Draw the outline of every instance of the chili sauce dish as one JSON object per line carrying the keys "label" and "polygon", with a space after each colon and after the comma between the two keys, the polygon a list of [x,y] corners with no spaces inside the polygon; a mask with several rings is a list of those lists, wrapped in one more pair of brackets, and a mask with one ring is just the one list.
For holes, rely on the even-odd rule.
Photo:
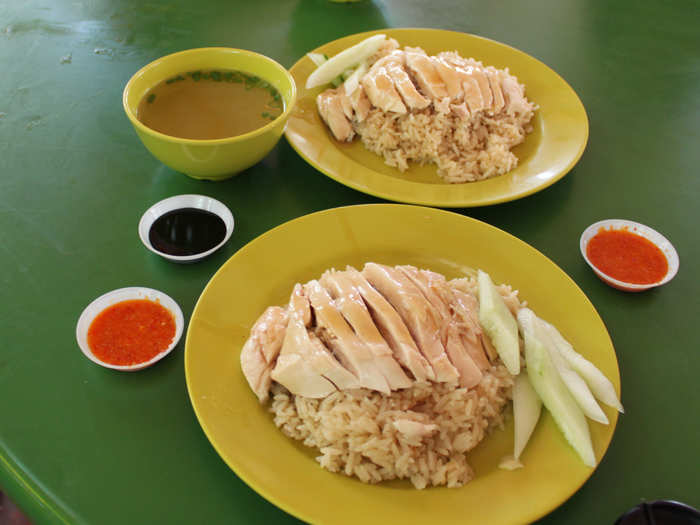
{"label": "chili sauce dish", "polygon": [[156,254],[169,260],[180,263],[190,263],[198,261],[212,254],[224,245],[230,238],[233,232],[235,223],[230,209],[218,200],[202,195],[188,194],[170,197],[155,203],[142,215],[138,227],[139,237],[146,248]]}
{"label": "chili sauce dish", "polygon": [[679,257],[671,242],[658,232],[647,226],[633,221],[620,219],[609,219],[595,222],[583,231],[580,240],[580,248],[583,258],[601,280],[617,289],[630,292],[638,292],[666,284],[675,276],[679,268]]}
{"label": "chili sauce dish", "polygon": [[76,327],[76,336],[79,347],[87,358],[100,366],[122,371],[137,371],[152,365],[170,353],[180,340],[184,326],[184,319],[181,309],[173,299],[162,292],[153,289],[141,287],[129,287],[111,291],[99,297],[90,303],[81,314]]}

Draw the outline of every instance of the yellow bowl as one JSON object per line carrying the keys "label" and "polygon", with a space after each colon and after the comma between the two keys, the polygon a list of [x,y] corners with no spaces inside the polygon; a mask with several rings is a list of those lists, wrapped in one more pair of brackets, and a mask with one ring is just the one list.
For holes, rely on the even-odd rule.
{"label": "yellow bowl", "polygon": [[[282,135],[288,118],[296,100],[296,88],[294,80],[287,70],[272,59],[251,51],[229,48],[217,48],[211,47],[186,50],[162,57],[141,68],[126,84],[123,94],[123,104],[125,112],[142,142],[153,155],[166,165],[197,179],[222,180],[230,177],[257,163],[270,152]],[[149,128],[138,120],[137,111],[139,103],[147,91],[163,80],[186,71],[215,68],[240,71],[260,77],[275,87],[284,99],[286,109],[278,118],[262,127],[243,135],[213,140],[193,140],[166,135]]]}

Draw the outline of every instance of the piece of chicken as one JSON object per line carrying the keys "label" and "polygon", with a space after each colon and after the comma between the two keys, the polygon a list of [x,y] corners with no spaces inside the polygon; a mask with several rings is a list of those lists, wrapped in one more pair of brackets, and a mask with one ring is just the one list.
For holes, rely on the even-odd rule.
{"label": "piece of chicken", "polygon": [[302,285],[296,284],[290,300],[290,318],[295,318],[301,320],[307,334],[299,333],[295,342],[300,345],[306,345],[311,349],[307,354],[314,370],[330,381],[340,390],[360,388],[360,383],[357,377],[341,365],[331,352],[314,333],[308,331],[311,325],[312,315],[309,298],[305,295]]}
{"label": "piece of chicken", "polygon": [[395,266],[400,271],[417,287],[439,315],[440,319],[440,337],[444,345],[447,339],[447,327],[451,318],[451,313],[448,304],[443,297],[439,296],[431,286],[429,277],[421,273],[416,267],[408,265]]}
{"label": "piece of chicken", "polygon": [[491,67],[485,70],[494,98],[493,103],[493,114],[498,113],[504,109],[505,105],[505,101],[502,90],[499,77],[495,69]]}
{"label": "piece of chicken", "polygon": [[507,113],[512,114],[525,113],[531,110],[530,106],[525,98],[523,88],[514,77],[508,75],[502,74],[500,83],[502,87]]}
{"label": "piece of chicken", "polygon": [[392,390],[410,387],[413,383],[394,358],[391,350],[386,342],[379,332],[359,292],[348,279],[344,272],[325,272],[320,281],[330,294],[339,310],[350,325],[360,340],[367,346],[374,356],[376,364]]}
{"label": "piece of chicken", "polygon": [[407,109],[402,100],[387,69],[380,60],[372,66],[360,81],[372,105],[380,109],[385,112],[391,112],[399,114],[403,114],[407,113]]}
{"label": "piece of chicken", "polygon": [[483,376],[482,372],[471,357],[464,343],[459,325],[453,322],[448,325],[448,332],[447,341],[445,345],[445,350],[450,360],[459,373],[459,384],[461,387],[470,388],[479,384]]}
{"label": "piece of chicken", "polygon": [[334,384],[319,372],[325,369],[318,362],[327,362],[323,355],[324,350],[317,344],[312,343],[304,322],[306,316],[302,293],[296,288],[301,285],[297,285],[290,301],[289,320],[279,356],[270,376],[293,394],[305,397],[316,398],[324,398],[337,390]]}
{"label": "piece of chicken", "polygon": [[391,389],[381,372],[374,356],[370,350],[358,337],[343,317],[327,292],[317,280],[313,280],[304,285],[304,290],[310,301],[316,321],[318,336],[333,352],[340,362],[358,378],[361,386],[367,388],[390,394]]}
{"label": "piece of chicken", "polygon": [[463,99],[464,95],[464,91],[462,86],[463,78],[455,68],[451,66],[443,59],[437,56],[430,58],[436,71],[444,83],[446,87],[448,95],[453,101],[457,101]]}
{"label": "piece of chicken", "polygon": [[[465,330],[464,325],[454,311],[453,307],[455,299],[443,276],[434,272],[420,271],[412,266],[397,266],[417,287],[440,314],[441,320],[441,338],[447,354],[451,362],[459,373],[459,384],[463,387],[470,388],[478,384],[481,380],[483,375],[479,367],[474,361],[463,337]],[[476,343],[481,344],[477,339]]]}
{"label": "piece of chicken", "polygon": [[482,329],[478,317],[478,302],[475,296],[458,290],[452,290],[453,297],[455,298],[454,305],[456,316],[460,319],[462,328],[461,332],[464,343],[472,358],[482,371],[490,368],[490,363],[486,353],[487,348],[485,346],[484,339],[487,338]]}
{"label": "piece of chicken", "polygon": [[456,382],[459,377],[458,371],[450,362],[439,336],[439,317],[420,291],[399,271],[390,267],[373,263],[367,263],[364,267],[362,273],[372,286],[380,292],[394,307],[401,316],[421,351],[432,367],[438,382]]}
{"label": "piece of chicken", "polygon": [[449,96],[445,85],[443,81],[436,70],[434,65],[424,50],[418,47],[407,47],[404,48],[406,64],[416,81],[423,94],[433,100],[441,100]]}
{"label": "piece of chicken", "polygon": [[452,112],[461,118],[465,120],[469,119],[471,117],[471,113],[466,103],[462,102],[458,104],[450,104],[450,108]]}
{"label": "piece of chicken", "polygon": [[363,122],[367,117],[371,108],[371,104],[365,92],[364,88],[359,84],[349,97],[348,96],[354,112],[354,119],[359,123]]}
{"label": "piece of chicken", "polygon": [[289,301],[288,310],[299,318],[304,326],[308,328],[311,324],[312,318],[312,314],[310,304],[308,298],[305,294],[302,285],[298,283],[294,285]]}
{"label": "piece of chicken", "polygon": [[474,115],[481,111],[488,108],[487,107],[476,79],[473,76],[467,75],[463,78],[462,86],[464,91],[464,102],[468,105],[471,115]]}
{"label": "piece of chicken", "polygon": [[494,98],[490,83],[484,71],[480,68],[467,66],[466,73],[475,79],[481,93],[483,102],[484,108],[488,110],[492,110]]}
{"label": "piece of chicken", "polygon": [[479,111],[491,109],[493,98],[488,78],[480,68],[472,65],[454,53],[441,53],[432,59],[436,65],[436,69],[448,87],[448,91],[452,100],[463,101],[468,106],[470,114],[474,115]]}
{"label": "piece of chicken", "polygon": [[278,306],[271,306],[266,309],[253,326],[249,337],[242,348],[240,358],[242,371],[251,388],[262,404],[268,399],[271,382],[270,374],[282,346],[288,322],[288,315],[286,310]]}
{"label": "piece of chicken", "polygon": [[[487,358],[486,363],[477,358],[477,363],[483,369],[489,362],[493,363],[498,358],[498,354],[490,339],[487,334],[483,332],[478,316],[479,307],[478,300],[473,290],[470,290],[467,278],[458,278],[449,281],[449,288],[454,295],[461,298],[461,303],[467,305],[465,319],[468,319],[467,323],[479,337],[482,349]],[[520,304],[516,294],[511,294],[515,297],[505,299],[509,296],[504,297],[506,304],[511,303],[514,308],[514,316],[517,314]]]}
{"label": "piece of chicken", "polygon": [[421,270],[421,273],[431,277],[432,288],[449,304],[452,314],[452,322],[458,326],[463,346],[477,366],[483,371],[490,367],[489,359],[490,355],[489,350],[484,342],[487,338],[482,329],[478,317],[478,301],[475,296],[451,285],[442,275],[428,270]]}
{"label": "piece of chicken", "polygon": [[424,437],[434,434],[439,428],[437,425],[423,423],[407,419],[398,419],[392,422],[393,427],[410,441],[419,441]]}
{"label": "piece of chicken", "polygon": [[416,88],[405,69],[405,51],[397,50],[376,62],[374,66],[381,67],[385,67],[396,89],[401,96],[407,108],[419,110],[425,108],[430,105],[430,101],[422,95]]}
{"label": "piece of chicken", "polygon": [[328,126],[336,139],[340,141],[351,141],[355,134],[351,122],[346,113],[348,107],[352,108],[351,102],[345,94],[342,86],[338,89],[329,89],[319,94],[316,100],[320,116]]}
{"label": "piece of chicken", "polygon": [[337,390],[334,384],[320,373],[314,362],[314,354],[322,354],[317,345],[312,344],[308,333],[301,320],[296,316],[291,315],[280,354],[276,364],[271,373],[271,378],[289,390],[293,394],[311,398],[324,398]]}
{"label": "piece of chicken", "polygon": [[435,375],[430,365],[420,352],[402,318],[389,302],[374,288],[370,284],[360,272],[354,268],[348,267],[344,273],[352,284],[360,293],[367,306],[368,310],[380,333],[391,349],[396,360],[411,373],[416,381],[423,382],[435,379]]}
{"label": "piece of chicken", "polygon": [[455,52],[442,52],[435,57],[446,64],[449,68],[453,69],[456,73],[463,81],[469,78],[475,80],[481,95],[484,109],[492,109],[494,100],[492,90],[486,74],[482,67],[472,59],[465,59]]}

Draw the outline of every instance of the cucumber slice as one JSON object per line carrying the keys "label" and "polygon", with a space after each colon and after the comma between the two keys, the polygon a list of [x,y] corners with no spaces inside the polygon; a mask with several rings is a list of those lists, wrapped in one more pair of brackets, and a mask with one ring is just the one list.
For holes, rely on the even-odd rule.
{"label": "cucumber slice", "polygon": [[346,80],[344,84],[345,86],[345,92],[348,97],[359,87],[360,78],[368,71],[368,67],[366,62],[362,62],[355,70]]}
{"label": "cucumber slice", "polygon": [[326,62],[328,59],[324,54],[318,53],[307,53],[307,55],[312,61],[316,66],[319,66]]}
{"label": "cucumber slice", "polygon": [[525,343],[525,356],[528,376],[533,387],[553,417],[555,422],[566,439],[587,466],[595,466],[596,462],[587,422],[584,414],[560,377],[547,349],[537,335],[537,318],[531,310],[524,308],[518,312],[518,322],[523,332]]}
{"label": "cucumber slice", "polygon": [[353,73],[355,70],[355,68],[350,68],[346,70],[340,75],[343,80],[344,81],[348,79]]}
{"label": "cucumber slice", "polygon": [[542,402],[533,388],[526,372],[522,372],[515,378],[513,388],[514,431],[514,459],[518,460],[528,441],[540,417]]}
{"label": "cucumber slice", "polygon": [[607,417],[598,404],[586,383],[562,356],[557,346],[550,335],[550,328],[556,330],[553,326],[540,318],[536,318],[536,332],[538,337],[549,351],[551,359],[561,378],[580,407],[586,416],[595,421],[607,425],[609,422]]}
{"label": "cucumber slice", "polygon": [[372,55],[377,52],[386,39],[386,35],[381,34],[372,36],[349,48],[348,48],[334,56],[314,70],[308,78],[306,84],[306,88],[311,89],[329,83],[348,69],[352,68],[364,61]]}
{"label": "cucumber slice", "polygon": [[490,338],[505,366],[512,375],[518,375],[520,371],[520,351],[518,337],[518,328],[517,323],[494,284],[489,275],[479,269],[478,274],[479,296],[479,319],[484,330]]}
{"label": "cucumber slice", "polygon": [[624,414],[624,409],[610,380],[594,365],[573,349],[572,345],[567,341],[555,327],[546,321],[542,321],[545,330],[557,348],[564,359],[570,366],[574,370],[584,379],[594,396],[603,403],[616,409],[620,412]]}

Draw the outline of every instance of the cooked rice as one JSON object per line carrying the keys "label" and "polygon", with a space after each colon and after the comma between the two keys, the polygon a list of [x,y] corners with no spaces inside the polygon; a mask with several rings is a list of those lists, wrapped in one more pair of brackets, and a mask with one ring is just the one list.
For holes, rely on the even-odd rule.
{"label": "cooked rice", "polygon": [[[323,399],[311,399],[293,395],[280,385],[273,383],[271,411],[274,415],[274,423],[287,435],[321,451],[317,459],[321,466],[331,471],[358,477],[362,482],[373,483],[395,479],[408,479],[419,489],[432,486],[460,487],[475,476],[464,455],[481,441],[493,427],[502,424],[502,411],[512,395],[512,377],[501,363],[486,371],[480,384],[470,390],[451,384],[420,384],[388,395],[364,389],[336,392]],[[394,421],[408,420],[438,427],[424,437],[407,436],[395,428]]]}

